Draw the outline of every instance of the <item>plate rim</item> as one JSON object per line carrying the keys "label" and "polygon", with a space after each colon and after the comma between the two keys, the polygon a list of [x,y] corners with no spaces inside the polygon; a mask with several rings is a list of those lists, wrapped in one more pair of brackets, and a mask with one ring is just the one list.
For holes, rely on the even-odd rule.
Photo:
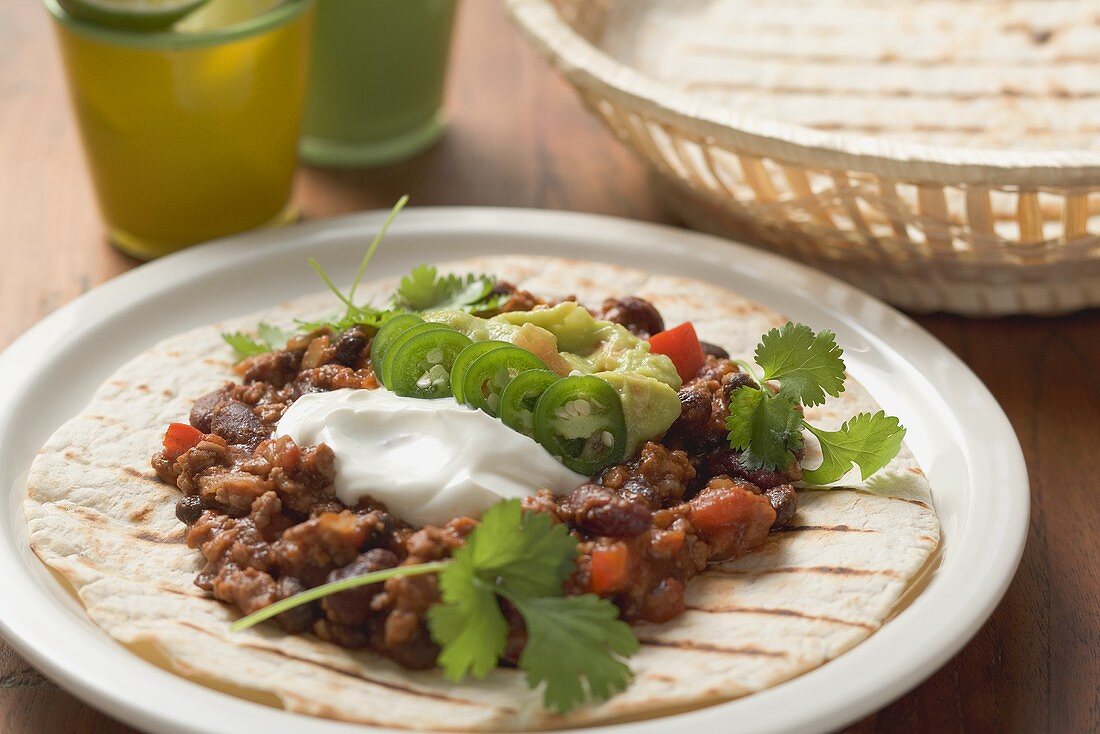
{"label": "plate rim", "polygon": [[[818,304],[824,312],[850,321],[855,329],[869,313],[906,328],[905,337],[950,363],[956,390],[963,383],[973,399],[985,405],[984,430],[997,434],[1005,469],[998,496],[1005,500],[991,526],[1000,522],[997,547],[990,550],[991,575],[979,579],[969,608],[941,626],[942,635],[888,675],[877,676],[874,690],[852,691],[852,684],[841,681],[832,702],[816,703],[808,710],[784,709],[791,721],[763,720],[752,731],[828,731],[879,709],[919,684],[959,651],[984,624],[1009,587],[1024,550],[1030,511],[1029,481],[1022,451],[1008,418],[980,379],[947,347],[904,314],[848,284],[777,255],[728,240],[675,227],[594,214],[515,208],[475,207],[426,207],[407,209],[391,229],[390,237],[494,230],[500,235],[555,238],[586,233],[594,242],[591,260],[598,260],[601,249],[616,247],[611,240],[642,240],[669,250],[681,243],[706,255],[737,259],[741,264],[780,270],[788,290],[829,290],[831,302]],[[0,376],[21,371],[15,364],[56,342],[55,329],[72,322],[77,314],[87,314],[113,304],[114,311],[104,315],[100,323],[109,323],[123,302],[141,298],[141,290],[163,278],[180,282],[211,275],[217,267],[258,258],[266,251],[294,251],[327,234],[375,229],[388,212],[377,210],[223,238],[137,267],[87,292],[40,320],[0,353]],[[74,660],[75,652],[51,648],[22,620],[12,623],[20,603],[8,594],[0,595],[0,632],[19,653],[64,688],[91,705],[134,726],[165,732],[231,731],[202,720],[187,721],[171,714],[198,706],[163,710],[162,690],[140,695],[133,689],[123,690],[88,668],[88,661]],[[795,678],[749,696],[683,713],[635,723],[586,727],[590,732],[677,732],[715,724],[750,707],[763,708],[824,679],[834,678],[853,656],[882,636],[881,630],[846,653]],[[295,714],[221,694],[151,665],[115,644],[135,665],[145,687],[154,688],[168,679],[187,689],[189,700],[210,702],[221,724],[233,725],[233,716],[241,712],[252,726],[261,720],[275,731],[307,728],[318,731],[402,731],[365,727]],[[4,436],[19,397],[6,378],[0,388],[0,461],[6,452]],[[18,572],[21,560],[8,546],[20,541],[10,533],[11,517],[0,529],[0,568]],[[928,588],[890,624],[912,619],[927,605]],[[456,245],[455,257],[480,255],[476,245]],[[873,342],[889,345],[890,341],[868,333]]]}

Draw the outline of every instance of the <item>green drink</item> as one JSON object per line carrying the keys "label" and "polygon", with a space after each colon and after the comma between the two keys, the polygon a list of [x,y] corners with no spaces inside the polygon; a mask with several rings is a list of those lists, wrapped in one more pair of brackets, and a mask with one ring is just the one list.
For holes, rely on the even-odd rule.
{"label": "green drink", "polygon": [[318,0],[301,154],[306,161],[323,166],[356,166],[375,165],[408,157],[431,145],[443,131],[442,102],[456,0]]}

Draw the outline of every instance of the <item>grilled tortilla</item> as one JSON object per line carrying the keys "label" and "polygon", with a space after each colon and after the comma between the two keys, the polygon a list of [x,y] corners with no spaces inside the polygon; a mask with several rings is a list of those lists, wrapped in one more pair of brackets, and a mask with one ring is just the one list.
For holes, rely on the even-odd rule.
{"label": "grilled tortilla", "polygon": [[[194,400],[230,380],[233,355],[220,337],[221,331],[253,327],[260,318],[284,326],[332,311],[331,294],[290,302],[261,314],[200,328],[162,342],[124,366],[98,390],[88,407],[53,434],[29,472],[27,510],[31,546],[41,559],[70,582],[91,618],[114,638],[144,657],[204,684],[296,712],[379,726],[460,731],[514,730],[589,724],[710,704],[759,691],[817,667],[867,638],[889,618],[912,582],[929,563],[939,544],[939,527],[927,481],[907,448],[866,484],[843,489],[800,492],[796,519],[751,556],[715,565],[689,583],[686,612],[670,623],[637,626],[642,648],[629,662],[637,677],[627,691],[605,702],[558,716],[541,707],[541,692],[528,689],[520,670],[495,669],[486,680],[451,684],[438,670],[413,672],[373,653],[336,647],[309,636],[284,634],[271,624],[235,634],[228,629],[236,614],[192,584],[202,558],[182,543],[184,529],[173,513],[179,490],[158,481],[148,465],[168,423],[188,414]],[[524,288],[548,296],[576,294],[582,303],[597,304],[605,297],[634,293],[655,303],[670,325],[692,319],[701,338],[727,348],[733,357],[750,358],[760,334],[787,319],[731,292],[697,281],[595,263],[516,256],[455,262],[444,270],[491,272]],[[849,377],[842,397],[806,411],[808,420],[831,429],[856,412],[878,408],[865,390]],[[393,280],[367,289],[378,298],[394,289]]]}

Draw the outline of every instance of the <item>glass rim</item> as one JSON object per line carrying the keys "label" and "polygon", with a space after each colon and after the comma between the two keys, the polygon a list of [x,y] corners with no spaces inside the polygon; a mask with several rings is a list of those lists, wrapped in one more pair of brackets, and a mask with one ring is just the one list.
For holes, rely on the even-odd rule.
{"label": "glass rim", "polygon": [[100,25],[73,17],[63,9],[57,0],[42,0],[46,8],[58,23],[78,34],[100,41],[112,44],[158,50],[191,48],[217,45],[261,33],[289,22],[314,5],[314,0],[288,0],[267,11],[249,19],[223,27],[198,32],[160,31],[153,32],[128,30]]}

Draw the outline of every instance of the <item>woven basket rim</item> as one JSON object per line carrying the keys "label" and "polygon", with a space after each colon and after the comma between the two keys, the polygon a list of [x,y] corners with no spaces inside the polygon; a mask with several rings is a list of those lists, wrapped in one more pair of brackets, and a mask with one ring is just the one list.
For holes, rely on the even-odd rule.
{"label": "woven basket rim", "polygon": [[860,171],[904,181],[978,185],[1045,186],[1095,186],[1100,180],[1100,152],[1064,150],[1007,150],[954,147],[892,141],[861,134],[828,132],[793,123],[736,111],[728,106],[699,99],[621,63],[587,41],[563,19],[551,0],[507,0],[507,6],[514,21],[572,82],[610,97],[625,97],[638,106],[660,114],[688,132],[754,154],[821,168]]}

